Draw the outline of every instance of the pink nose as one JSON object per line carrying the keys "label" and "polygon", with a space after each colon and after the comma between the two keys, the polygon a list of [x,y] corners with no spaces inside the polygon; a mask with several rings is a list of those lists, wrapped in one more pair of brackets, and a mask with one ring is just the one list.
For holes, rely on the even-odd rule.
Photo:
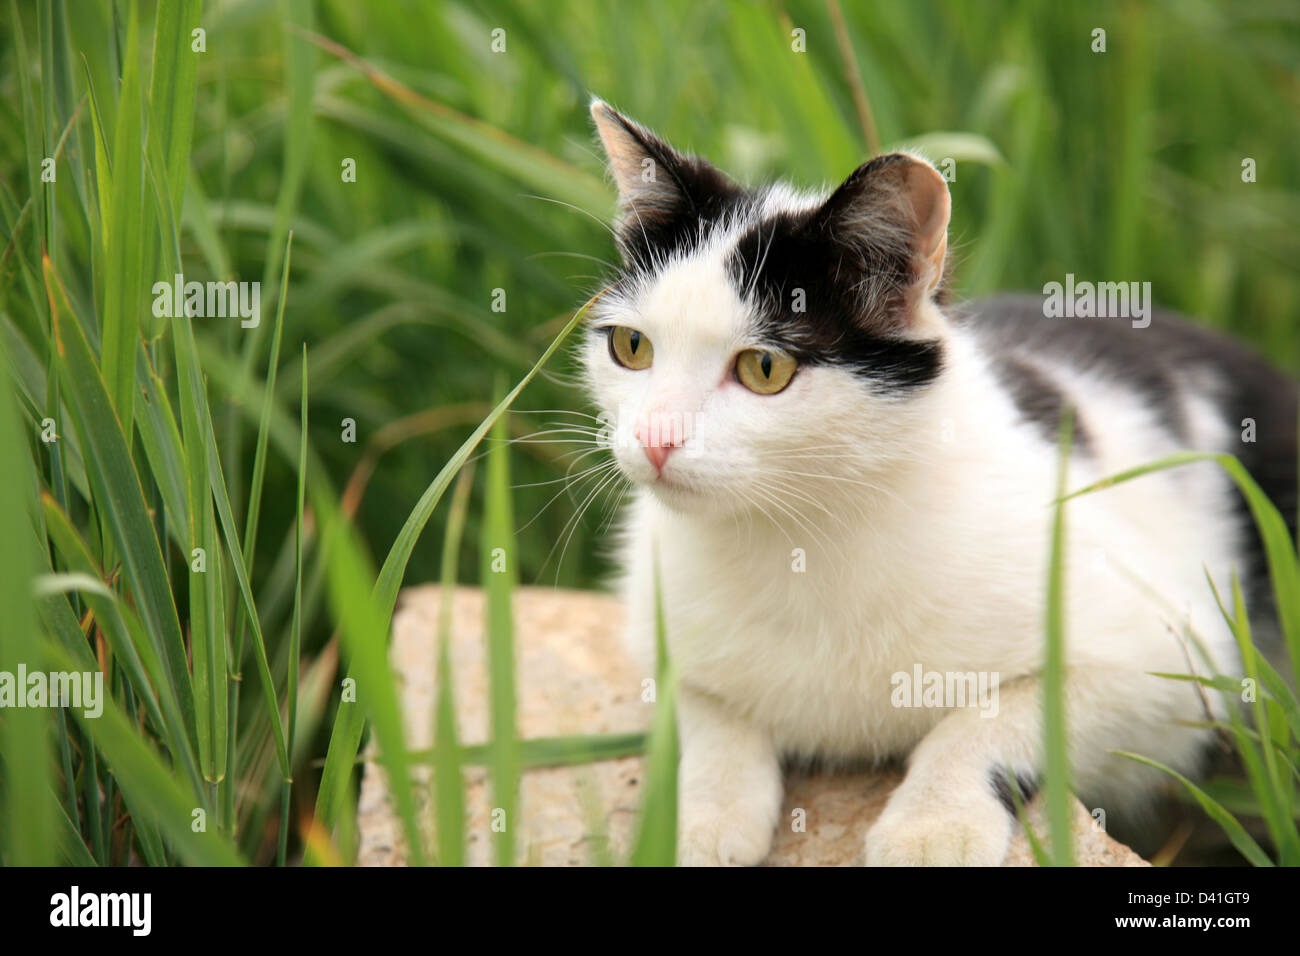
{"label": "pink nose", "polygon": [[657,473],[661,474],[668,457],[674,446],[660,445],[643,445],[643,449],[648,459],[655,468]]}
{"label": "pink nose", "polygon": [[679,446],[679,441],[676,435],[654,434],[652,429],[648,429],[643,425],[639,424],[635,429],[635,436],[640,443],[648,459],[654,467],[657,474],[661,474],[670,453]]}

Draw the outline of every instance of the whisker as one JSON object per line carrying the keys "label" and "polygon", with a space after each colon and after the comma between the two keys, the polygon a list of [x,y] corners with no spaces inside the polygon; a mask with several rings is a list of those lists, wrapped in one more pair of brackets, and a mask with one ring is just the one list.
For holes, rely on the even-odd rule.
{"label": "whisker", "polygon": [[[603,258],[583,253],[560,250],[536,253],[525,257],[530,260],[554,257],[563,257],[583,259],[607,266],[612,270],[617,270],[617,266]],[[584,278],[598,279],[600,277],[589,276]]]}
{"label": "whisker", "polygon": [[590,473],[592,469],[603,467],[604,463],[598,465],[591,466],[591,469],[585,469],[577,475],[566,474],[560,477],[541,481],[514,484],[510,487],[517,489],[536,487],[542,487],[559,483],[567,483],[578,480]]}
{"label": "whisker", "polygon": [[561,200],[534,194],[522,193],[521,197],[547,202],[562,206],[581,213],[599,224],[617,240],[617,235],[614,229],[600,217],[574,204]]}
{"label": "whisker", "polygon": [[539,570],[539,575],[550,562],[557,546],[563,541],[563,546],[556,564],[556,571],[555,582],[558,586],[559,573],[570,542],[578,527],[582,516],[602,490],[619,477],[619,472],[616,470],[597,481],[592,489],[588,492],[576,511],[566,522],[559,537],[548,553],[547,557]]}
{"label": "whisker", "polygon": [[599,417],[586,412],[574,409],[515,409],[511,408],[511,414],[552,414],[561,415],[568,414],[588,418],[594,421],[600,421]]}
{"label": "whisker", "polygon": [[573,487],[596,476],[597,477],[607,469],[616,467],[616,462],[610,461],[595,466],[573,477],[566,475],[564,486],[542,506],[542,508],[519,529],[519,533],[530,526],[559,498],[564,495]]}

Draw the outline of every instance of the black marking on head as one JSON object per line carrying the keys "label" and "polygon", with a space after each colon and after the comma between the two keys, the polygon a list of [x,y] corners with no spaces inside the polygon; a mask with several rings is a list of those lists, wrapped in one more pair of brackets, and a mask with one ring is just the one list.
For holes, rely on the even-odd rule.
{"label": "black marking on head", "polygon": [[[859,166],[818,209],[778,214],[749,228],[729,257],[728,268],[744,299],[757,310],[760,333],[805,363],[838,364],[852,369],[883,390],[909,390],[932,382],[943,366],[941,344],[907,337],[909,300],[915,300],[922,271],[929,295],[942,288],[942,277],[932,275],[936,257],[942,266],[943,238],[928,234],[946,226],[947,191],[937,173],[925,166],[934,179],[918,183],[917,174],[925,165],[911,157],[893,153]],[[616,233],[625,268],[613,288],[629,296],[668,259],[690,254],[710,239],[719,225],[756,221],[768,193],[741,188],[704,160],[677,151],[653,133],[597,100],[591,109],[620,189],[620,217]],[[784,295],[803,289],[799,307]],[[927,252],[915,263],[924,241]],[[934,196],[936,181],[943,195]]]}
{"label": "black marking on head", "polygon": [[1013,779],[1004,768],[995,768],[990,771],[990,781],[994,794],[1012,816],[1016,817],[1016,799],[1018,798],[1022,807],[1028,804],[1041,786],[1037,774],[1026,772],[1018,772]]}
{"label": "black marking on head", "polygon": [[734,210],[740,209],[753,201],[754,195],[733,182],[717,168],[701,158],[680,152],[642,126],[611,110],[610,114],[635,142],[646,159],[652,162],[652,175],[666,177],[671,181],[655,192],[657,199],[653,204],[637,203],[634,197],[624,197],[625,211],[619,222],[618,241],[627,271],[643,273],[653,272],[656,263],[675,254],[687,253],[707,238],[710,229]]}
{"label": "black marking on head", "polygon": [[[993,369],[1015,403],[1023,420],[1038,426],[1045,438],[1052,443],[1058,440],[1065,398],[1059,386],[1041,369],[1029,361],[1013,355],[1000,355],[993,358]],[[1090,454],[1092,450],[1090,436],[1076,408],[1074,412],[1072,451],[1081,454]]]}
{"label": "black marking on head", "polygon": [[755,308],[759,333],[795,356],[801,363],[845,366],[882,390],[910,390],[931,384],[943,368],[943,349],[939,342],[908,338],[901,334],[906,322],[906,294],[914,279],[911,252],[899,239],[900,224],[882,219],[879,241],[872,241],[871,232],[858,223],[853,242],[845,242],[839,216],[871,164],[855,173],[821,208],[777,214],[753,225],[741,235],[729,257],[728,270],[739,293]]}

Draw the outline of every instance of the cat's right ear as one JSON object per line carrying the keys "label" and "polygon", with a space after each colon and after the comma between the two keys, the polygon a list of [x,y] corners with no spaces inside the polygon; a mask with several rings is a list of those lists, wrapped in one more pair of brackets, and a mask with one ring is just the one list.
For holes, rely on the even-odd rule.
{"label": "cat's right ear", "polygon": [[608,160],[610,172],[619,192],[619,241],[627,258],[640,258],[639,253],[661,251],[685,235],[694,234],[699,221],[715,217],[726,199],[739,193],[739,188],[707,161],[679,152],[640,124],[623,115],[598,98],[592,98],[590,111]]}

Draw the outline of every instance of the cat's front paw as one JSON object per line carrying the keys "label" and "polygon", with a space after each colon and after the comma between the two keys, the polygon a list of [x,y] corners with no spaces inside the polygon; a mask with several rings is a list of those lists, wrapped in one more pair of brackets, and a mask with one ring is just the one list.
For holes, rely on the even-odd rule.
{"label": "cat's front paw", "polygon": [[912,812],[887,810],[866,835],[866,861],[868,866],[999,866],[1005,858],[1011,836],[1011,818],[1000,804],[988,808],[936,811],[932,809]]}
{"label": "cat's front paw", "polygon": [[710,803],[692,803],[682,805],[678,837],[677,860],[679,866],[752,866],[761,863],[767,856],[772,843],[775,821],[738,803],[726,808]]}

